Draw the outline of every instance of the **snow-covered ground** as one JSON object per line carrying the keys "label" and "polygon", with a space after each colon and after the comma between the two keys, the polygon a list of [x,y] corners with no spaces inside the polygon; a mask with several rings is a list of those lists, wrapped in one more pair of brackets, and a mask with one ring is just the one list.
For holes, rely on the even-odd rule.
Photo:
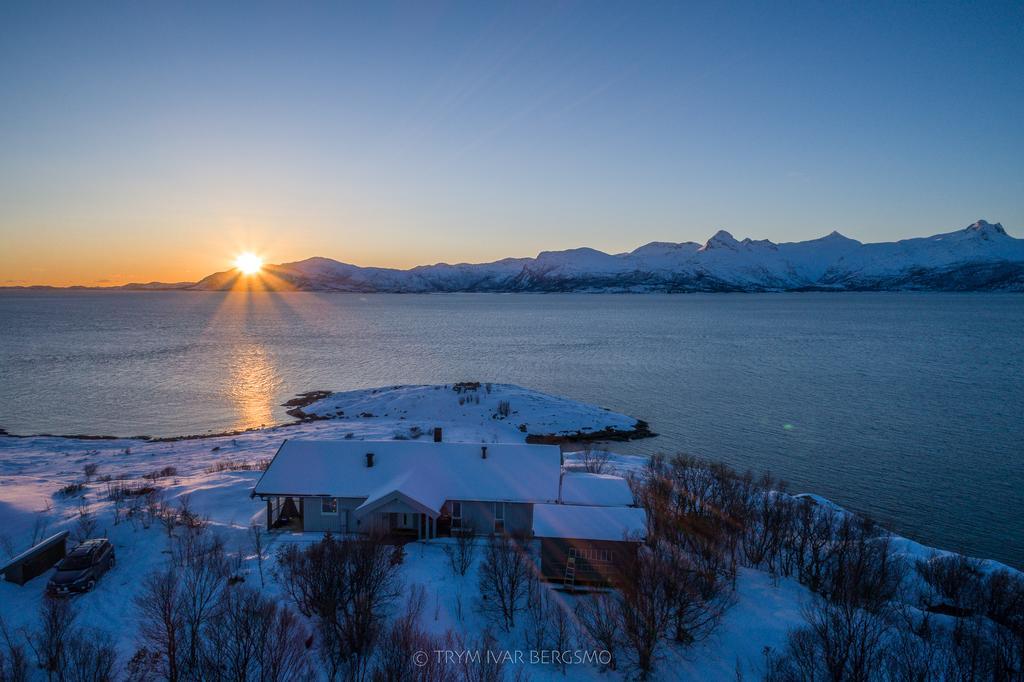
{"label": "snow-covered ground", "polygon": [[[85,440],[50,437],[0,437],[0,560],[27,547],[33,537],[73,528],[84,505],[97,520],[97,535],[108,535],[115,547],[119,563],[92,592],[75,598],[83,622],[112,634],[126,659],[135,649],[136,624],[132,599],[146,573],[167,561],[169,540],[158,522],[147,528],[123,520],[116,525],[105,476],[137,483],[148,474],[172,466],[174,473],[153,480],[167,502],[175,504],[186,497],[192,510],[209,518],[213,532],[223,534],[229,549],[243,554],[241,571],[249,584],[260,585],[249,525],[263,522],[264,504],[248,497],[261,471],[227,468],[225,463],[255,465],[270,458],[285,438],[334,439],[349,437],[363,439],[430,438],[429,429],[440,425],[447,441],[484,442],[522,442],[529,433],[569,433],[610,428],[630,430],[637,420],[595,407],[502,384],[466,391],[449,386],[405,386],[336,394],[304,408],[304,412],[332,418],[226,436],[162,442],[134,440]],[[794,580],[774,578],[761,571],[742,569],[735,600],[713,637],[688,648],[665,647],[660,679],[735,679],[738,669],[750,680],[760,677],[765,647],[782,648],[788,630],[802,624],[801,607],[811,594]],[[474,607],[479,590],[475,565],[464,578],[453,578],[440,541],[409,544],[401,576],[407,585],[422,584],[427,592],[424,626],[440,634],[449,628],[473,638],[485,628],[484,619]],[[9,628],[34,627],[47,575],[20,586],[0,581],[0,613]],[[280,588],[271,577],[274,556],[283,543],[316,541],[315,534],[271,534],[264,569],[267,593],[280,595]],[[616,679],[591,665],[571,666],[567,679]],[[67,484],[83,481],[85,464],[96,464],[99,470],[81,491],[65,496],[58,491]],[[643,459],[615,454],[610,462],[621,474],[643,467]],[[913,557],[927,557],[932,550],[898,537],[896,549]],[[529,665],[530,679],[566,679],[553,666]],[[526,648],[513,636],[499,637],[499,645],[513,651]]]}

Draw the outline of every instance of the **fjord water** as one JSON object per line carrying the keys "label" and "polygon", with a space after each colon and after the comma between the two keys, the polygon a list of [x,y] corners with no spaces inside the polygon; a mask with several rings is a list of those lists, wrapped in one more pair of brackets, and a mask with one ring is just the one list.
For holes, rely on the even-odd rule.
{"label": "fjord water", "polygon": [[399,383],[444,383],[462,380],[509,382],[592,402],[648,420],[660,437],[620,446],[632,453],[684,451],[787,479],[793,491],[812,491],[879,518],[921,542],[1024,565],[1024,296],[1016,294],[879,293],[727,295],[397,295],[164,292],[0,292],[0,426],[13,433],[57,433],[173,435],[251,427],[287,420],[280,404],[295,393],[315,389],[341,390]]}

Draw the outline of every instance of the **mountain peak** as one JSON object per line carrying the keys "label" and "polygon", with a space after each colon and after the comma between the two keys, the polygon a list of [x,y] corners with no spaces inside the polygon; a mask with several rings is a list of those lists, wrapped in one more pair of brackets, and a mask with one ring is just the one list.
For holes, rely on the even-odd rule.
{"label": "mountain peak", "polygon": [[740,243],[726,230],[720,228],[705,244],[701,250],[706,250],[714,248],[725,248],[734,249],[738,247]]}
{"label": "mountain peak", "polygon": [[1006,233],[1003,227],[1000,223],[993,224],[989,223],[983,219],[979,219],[979,220],[965,228],[963,232],[974,232],[993,233],[1005,235]]}

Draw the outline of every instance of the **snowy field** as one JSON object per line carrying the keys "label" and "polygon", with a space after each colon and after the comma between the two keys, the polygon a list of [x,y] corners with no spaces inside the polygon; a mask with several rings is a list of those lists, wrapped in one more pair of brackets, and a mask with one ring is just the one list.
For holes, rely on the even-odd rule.
{"label": "snowy field", "polygon": [[[395,387],[335,394],[302,409],[307,413],[332,418],[226,436],[163,442],[132,440],[81,440],[51,437],[0,437],[0,560],[23,550],[35,539],[66,529],[74,531],[83,510],[96,521],[95,535],[108,535],[116,549],[118,564],[91,592],[75,598],[82,622],[113,635],[125,661],[134,653],[137,628],[132,600],[145,574],[168,561],[169,539],[159,522],[147,527],[126,521],[110,499],[109,488],[120,483],[158,487],[165,501],[175,505],[184,499],[242,557],[239,572],[251,586],[260,584],[249,528],[263,522],[264,504],[248,496],[261,473],[256,467],[270,458],[285,438],[328,439],[351,438],[364,439],[429,438],[430,428],[441,426],[446,441],[483,442],[522,442],[529,434],[555,434],[611,428],[626,431],[637,425],[635,419],[595,407],[510,386],[496,385],[467,391],[447,386]],[[781,579],[757,570],[741,569],[734,604],[712,637],[687,648],[666,645],[658,667],[662,679],[736,679],[738,670],[748,679],[757,679],[763,671],[765,648],[781,649],[788,630],[802,624],[801,607],[811,598],[807,589],[792,579]],[[479,593],[475,566],[463,578],[453,578],[442,546],[443,540],[408,545],[401,573],[406,586],[424,585],[427,596],[423,625],[439,634],[449,629],[474,637],[486,624],[474,606]],[[11,630],[34,626],[46,582],[46,574],[22,586],[0,582],[0,615]],[[602,673],[593,665],[570,666],[566,677],[550,665],[525,665],[530,679],[617,679],[616,673]],[[314,534],[270,534],[264,570],[267,593],[282,594],[272,577],[275,554],[286,543],[308,543],[318,539]],[[907,539],[895,538],[893,548],[911,558],[928,557],[933,551]],[[641,469],[644,460],[615,454],[611,463],[620,474]],[[525,648],[513,635],[500,637],[500,645],[514,651]],[[85,482],[85,467],[97,466],[81,490],[61,493],[66,485]],[[557,599],[575,599],[558,592]]]}

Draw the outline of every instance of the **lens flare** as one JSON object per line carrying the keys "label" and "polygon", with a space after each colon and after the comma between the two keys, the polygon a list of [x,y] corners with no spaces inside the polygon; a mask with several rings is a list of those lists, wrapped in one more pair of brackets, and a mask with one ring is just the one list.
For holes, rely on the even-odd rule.
{"label": "lens flare", "polygon": [[263,259],[253,253],[247,252],[237,256],[234,262],[235,268],[245,275],[252,275],[260,272],[263,265]]}

